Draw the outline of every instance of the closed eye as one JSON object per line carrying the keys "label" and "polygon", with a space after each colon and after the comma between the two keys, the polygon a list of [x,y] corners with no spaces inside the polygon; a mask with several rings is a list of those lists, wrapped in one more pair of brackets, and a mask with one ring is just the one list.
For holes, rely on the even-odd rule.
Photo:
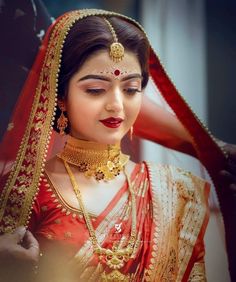
{"label": "closed eye", "polygon": [[97,88],[88,88],[87,90],[86,88],[86,93],[93,95],[98,95],[104,93],[105,90],[100,88],[99,89]]}
{"label": "closed eye", "polygon": [[137,92],[141,92],[142,91],[137,88],[127,88],[123,90],[127,93],[125,94],[132,95],[133,95],[137,93]]}

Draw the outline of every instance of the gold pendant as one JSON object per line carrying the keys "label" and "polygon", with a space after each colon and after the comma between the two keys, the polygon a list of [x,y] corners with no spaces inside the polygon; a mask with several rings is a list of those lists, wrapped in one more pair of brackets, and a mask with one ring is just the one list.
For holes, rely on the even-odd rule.
{"label": "gold pendant", "polygon": [[111,44],[110,49],[110,55],[111,59],[115,62],[119,62],[123,59],[124,55],[124,48],[122,44],[117,42],[115,42]]}
{"label": "gold pendant", "polygon": [[104,282],[121,282],[119,281],[125,282],[129,282],[130,280],[130,274],[126,275],[122,274],[121,272],[117,270],[113,270],[112,272],[108,273],[108,274],[104,271],[101,276],[101,281]]}
{"label": "gold pendant", "polygon": [[112,249],[108,249],[98,248],[95,249],[95,253],[97,253],[100,257],[101,260],[104,255],[105,257],[106,263],[108,267],[114,270],[122,268],[127,261],[129,260],[130,256],[132,253],[132,249],[129,247],[128,247],[124,249],[117,249],[117,247],[113,246]]}

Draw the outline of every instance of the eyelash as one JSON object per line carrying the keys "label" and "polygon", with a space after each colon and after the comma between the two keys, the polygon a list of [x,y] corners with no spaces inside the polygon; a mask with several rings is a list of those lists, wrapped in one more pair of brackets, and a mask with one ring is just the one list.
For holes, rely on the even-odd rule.
{"label": "eyelash", "polygon": [[140,92],[142,91],[136,88],[128,88],[123,90],[127,93],[126,94],[130,95],[134,95],[138,92]]}
{"label": "eyelash", "polygon": [[103,89],[98,89],[94,88],[92,89],[86,89],[86,93],[93,95],[96,95],[94,96],[102,94],[105,90]]}
{"label": "eyelash", "polygon": [[[103,94],[102,93],[106,90],[102,89],[98,89],[95,88],[91,89],[86,89],[86,93],[96,96],[97,95]],[[127,88],[122,91],[126,92],[126,94],[131,96],[137,94],[135,93],[140,92],[142,91],[136,88]]]}

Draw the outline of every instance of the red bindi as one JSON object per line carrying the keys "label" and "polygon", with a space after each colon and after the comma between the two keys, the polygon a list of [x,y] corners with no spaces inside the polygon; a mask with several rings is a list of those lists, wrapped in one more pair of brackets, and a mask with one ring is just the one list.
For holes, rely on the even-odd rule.
{"label": "red bindi", "polygon": [[116,69],[114,72],[115,77],[116,76],[119,76],[120,74],[120,70]]}

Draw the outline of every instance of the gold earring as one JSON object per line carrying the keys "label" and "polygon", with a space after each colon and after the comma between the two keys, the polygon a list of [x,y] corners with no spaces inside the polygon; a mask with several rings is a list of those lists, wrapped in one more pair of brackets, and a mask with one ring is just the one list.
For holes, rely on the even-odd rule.
{"label": "gold earring", "polygon": [[133,139],[133,126],[132,125],[129,132],[129,136],[131,142]]}
{"label": "gold earring", "polygon": [[59,130],[60,135],[65,135],[65,130],[68,125],[68,119],[64,114],[65,108],[63,104],[60,104],[58,105],[61,111],[61,115],[60,116],[57,120],[57,127]]}

